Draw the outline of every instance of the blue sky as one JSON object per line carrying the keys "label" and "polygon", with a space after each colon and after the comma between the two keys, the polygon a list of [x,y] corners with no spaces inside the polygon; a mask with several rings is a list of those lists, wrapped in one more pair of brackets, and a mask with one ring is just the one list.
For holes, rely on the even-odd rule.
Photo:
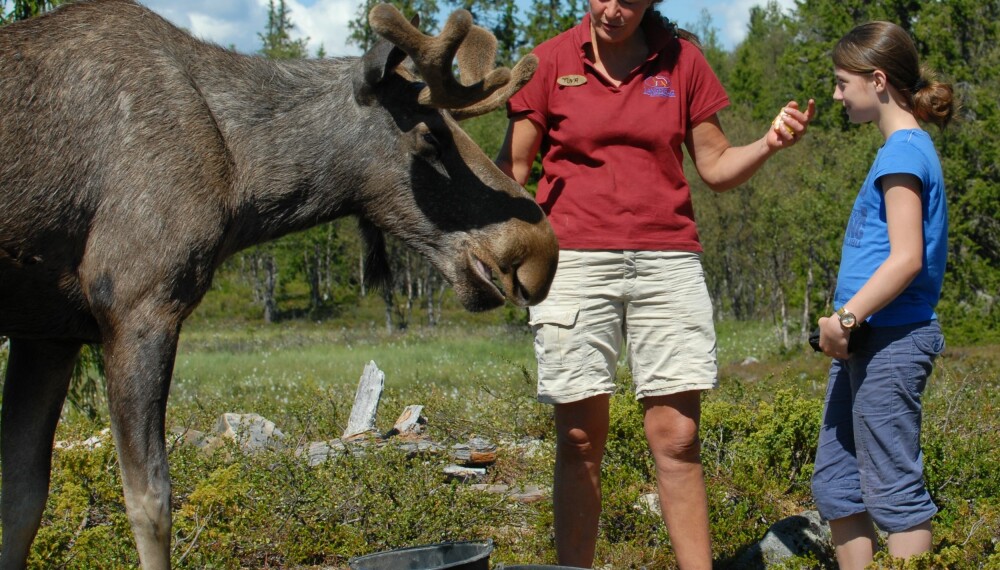
{"label": "blue sky", "polygon": [[[269,0],[138,0],[174,23],[192,32],[195,36],[245,52],[255,52],[261,44],[257,34],[264,30]],[[347,22],[355,17],[359,4],[356,0],[285,0],[291,11],[291,18],[296,27],[294,37],[309,37],[308,46],[313,54],[322,43],[328,56],[358,55],[356,48],[347,45],[344,39],[348,36]],[[766,0],[664,0],[658,5],[659,11],[682,26],[699,22],[702,9],[708,10],[724,47],[731,48],[744,38],[751,6],[764,4]],[[789,10],[794,4],[794,0],[778,0],[778,4]]]}

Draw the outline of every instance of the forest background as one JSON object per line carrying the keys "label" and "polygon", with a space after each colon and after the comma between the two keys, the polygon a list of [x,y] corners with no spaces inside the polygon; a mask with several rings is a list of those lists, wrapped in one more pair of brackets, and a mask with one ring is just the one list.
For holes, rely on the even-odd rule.
{"label": "forest background", "polygon": [[[807,332],[830,309],[842,239],[854,197],[882,140],[875,127],[850,125],[834,100],[830,47],[857,22],[888,18],[912,33],[924,63],[954,85],[963,107],[947,130],[930,129],[944,165],[950,213],[949,261],[939,314],[949,345],[927,394],[924,442],[929,487],[943,511],[935,520],[936,555],[915,568],[1000,568],[999,424],[1000,266],[1000,0],[922,0],[916,1],[804,0],[787,12],[772,3],[751,9],[747,38],[730,50],[722,48],[708,12],[692,27],[733,102],[719,116],[735,145],[758,139],[785,102],[815,98],[819,111],[804,140],[773,157],[751,181],[726,194],[714,194],[702,184],[688,162],[707,275],[720,333],[721,388],[705,397],[701,435],[718,567],[744,568],[735,560],[775,522],[812,507],[808,484],[828,361],[803,349]],[[544,485],[551,483],[551,408],[534,403],[526,312],[510,306],[481,316],[463,313],[442,278],[423,260],[396,242],[389,242],[395,280],[390,290],[373,295],[359,279],[364,269],[355,223],[348,218],[238,253],[221,268],[206,299],[184,327],[167,427],[206,429],[222,412],[238,409],[263,414],[301,442],[327,439],[344,428],[359,370],[343,363],[375,360],[388,374],[383,409],[394,411],[417,402],[426,405],[429,434],[440,442],[464,442],[473,434],[506,441],[488,482]],[[343,568],[350,556],[409,545],[489,536],[503,562],[553,561],[549,504],[514,505],[455,484],[442,484],[433,458],[385,454],[349,457],[313,469],[290,452],[273,455],[202,455],[172,439],[171,476],[174,483],[174,563],[178,568],[299,567]],[[57,449],[49,504],[30,567],[134,567],[136,563],[112,447]],[[639,406],[628,393],[628,370],[618,370],[622,390],[613,397],[599,559],[613,568],[670,567],[673,560],[665,532],[655,517],[635,509],[636,499],[653,489]],[[452,8],[465,7],[499,38],[498,63],[509,64],[543,40],[576,23],[586,7],[584,0],[535,0],[520,14],[511,0],[452,2],[396,3],[432,33]],[[99,375],[82,364],[57,439],[81,442],[106,429]],[[294,21],[283,0],[272,0],[258,55],[275,58],[305,57],[304,41],[290,39]],[[507,123],[502,112],[464,122],[463,126],[490,156],[497,154]],[[0,0],[0,24],[37,15],[59,2]],[[351,40],[364,49],[374,39],[364,22],[368,3],[358,6]],[[515,452],[523,441],[543,444],[540,456]],[[786,568],[828,567],[814,560],[789,563]],[[741,363],[750,353],[761,357],[761,364]],[[0,341],[0,369],[7,357]],[[659,5],[669,18],[670,0]]]}
{"label": "forest background", "polygon": [[[688,160],[698,223],[705,252],[703,260],[717,318],[770,322],[784,347],[802,344],[818,317],[830,312],[845,224],[856,194],[882,138],[872,125],[850,125],[841,107],[832,100],[833,80],[830,50],[837,39],[857,23],[880,18],[898,23],[913,35],[924,64],[954,85],[962,107],[953,125],[944,130],[928,127],[940,152],[946,180],[950,219],[949,260],[939,314],[949,340],[962,346],[1000,340],[1000,138],[1000,2],[965,0],[889,0],[803,0],[787,12],[774,3],[751,8],[746,38],[732,50],[723,50],[709,12],[692,28],[733,103],[719,115],[734,145],[757,139],[787,101],[816,99],[818,112],[806,138],[792,149],[778,154],[752,180],[725,194],[715,194],[702,184]],[[362,281],[363,259],[353,220],[339,220],[239,253],[222,267],[197,317],[272,322],[304,318],[319,320],[341,316],[368,294]],[[587,6],[583,0],[533,0],[525,13],[519,13],[514,0],[407,0],[395,2],[407,16],[419,13],[424,31],[436,32],[443,15],[463,7],[498,37],[498,64],[509,65],[535,45],[576,23]],[[383,294],[385,327],[402,330],[413,324],[435,325],[449,306],[449,287],[424,260],[394,242],[390,248],[395,278],[392,289]],[[271,1],[267,29],[259,33],[262,56],[276,58],[306,57],[305,41],[290,39],[294,23],[284,0]],[[465,122],[464,127],[490,156],[495,156],[505,131],[506,119],[502,111]],[[36,0],[0,1],[4,21],[30,17],[59,2]],[[364,16],[375,2],[367,0],[358,7],[350,41],[364,50],[375,40]],[[523,322],[525,313],[508,308],[508,319]],[[663,15],[669,18],[669,3],[662,3]]]}

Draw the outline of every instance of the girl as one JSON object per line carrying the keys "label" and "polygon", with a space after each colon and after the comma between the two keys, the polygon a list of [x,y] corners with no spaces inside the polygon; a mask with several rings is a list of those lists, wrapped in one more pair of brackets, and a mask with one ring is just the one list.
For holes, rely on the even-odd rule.
{"label": "girl", "polygon": [[[848,222],[834,302],[837,309],[833,315],[819,319],[821,347],[833,360],[812,486],[819,512],[829,520],[841,569],[863,568],[872,560],[878,547],[874,523],[888,533],[888,551],[894,556],[904,558],[931,550],[931,517],[938,511],[924,484],[920,443],[921,397],[935,358],[943,350],[944,341],[934,310],[941,291],[947,251],[947,211],[942,170],[931,137],[920,128],[919,120],[945,127],[955,111],[951,86],[937,81],[920,66],[913,41],[901,27],[887,22],[871,22],[856,27],[839,41],[833,52],[836,82],[834,99],[842,103],[852,123],[875,123],[885,140],[860,190]],[[866,338],[849,354],[847,349],[850,336],[866,323]]]}

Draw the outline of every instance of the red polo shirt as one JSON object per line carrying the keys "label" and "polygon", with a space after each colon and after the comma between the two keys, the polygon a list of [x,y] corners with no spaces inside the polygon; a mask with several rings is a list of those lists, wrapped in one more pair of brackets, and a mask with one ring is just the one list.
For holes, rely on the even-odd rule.
{"label": "red polo shirt", "polygon": [[[596,71],[583,46],[591,42],[589,13],[579,25],[537,46],[534,52],[539,58],[539,67],[530,82],[508,101],[508,116],[524,114],[542,128],[542,174],[536,196],[564,249],[609,249],[701,251],[688,184],[683,171],[683,144],[689,128],[727,106],[730,100],[698,47],[667,32],[658,16],[643,22],[651,56],[615,88]],[[577,85],[569,76],[584,76],[587,82]]]}

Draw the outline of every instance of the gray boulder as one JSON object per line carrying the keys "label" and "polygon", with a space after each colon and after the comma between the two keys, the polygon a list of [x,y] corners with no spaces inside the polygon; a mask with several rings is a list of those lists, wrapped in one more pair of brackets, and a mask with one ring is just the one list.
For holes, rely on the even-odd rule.
{"label": "gray boulder", "polygon": [[808,511],[782,519],[774,524],[760,541],[748,548],[726,567],[750,570],[763,569],[789,560],[795,557],[803,557],[811,555],[825,568],[836,568],[831,535],[829,526],[816,511]]}

